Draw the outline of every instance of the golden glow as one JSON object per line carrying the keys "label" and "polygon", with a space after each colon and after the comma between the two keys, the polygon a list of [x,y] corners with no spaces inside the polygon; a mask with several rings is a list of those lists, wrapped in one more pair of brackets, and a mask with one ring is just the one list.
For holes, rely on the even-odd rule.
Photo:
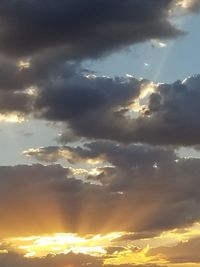
{"label": "golden glow", "polygon": [[0,250],[0,254],[7,254],[9,252],[7,250],[3,249],[4,250]]}
{"label": "golden glow", "polygon": [[124,233],[112,233],[104,235],[99,235],[87,236],[83,237],[76,234],[71,234],[57,233],[59,234],[40,236],[36,236],[24,238],[23,237],[15,238],[11,238],[4,241],[10,243],[13,248],[25,253],[25,257],[40,257],[45,256],[51,253],[56,254],[62,253],[66,254],[70,252],[87,254],[95,256],[101,256],[107,253],[106,252],[105,248],[111,244],[112,240],[121,237]]}
{"label": "golden glow", "polygon": [[[79,253],[98,257],[102,257],[103,263],[105,265],[136,264],[134,265],[151,264],[166,265],[170,267],[184,267],[193,266],[188,263],[180,264],[174,264],[169,262],[164,254],[151,254],[151,248],[158,248],[164,246],[175,246],[180,242],[184,242],[200,236],[200,223],[196,223],[192,226],[188,228],[176,229],[164,232],[157,236],[150,238],[144,238],[137,240],[128,240],[121,238],[134,233],[124,232],[115,232],[107,234],[89,235],[81,236],[77,234],[67,233],[58,233],[50,235],[23,237],[5,239],[1,242],[9,245],[11,249],[24,255],[25,258],[43,257],[49,254],[55,255],[60,254],[67,254],[71,252],[77,254]],[[7,250],[2,249],[0,253],[7,253]]]}
{"label": "golden glow", "polygon": [[129,246],[126,249],[120,252],[116,252],[114,255],[114,258],[113,256],[105,260],[104,263],[106,265],[110,265],[131,264],[136,264],[153,263],[155,262],[163,264],[167,262],[164,260],[159,259],[157,256],[147,256],[147,254],[149,250],[149,246],[146,246],[146,247],[142,249],[135,247],[136,248]]}
{"label": "golden glow", "polygon": [[81,168],[75,168],[69,167],[70,170],[73,175],[79,176],[83,176],[84,178],[84,176],[89,174],[88,171],[88,170]]}
{"label": "golden glow", "polygon": [[25,118],[21,115],[15,113],[11,113],[9,114],[0,114],[0,122],[16,123],[21,123],[25,121]]}
{"label": "golden glow", "polygon": [[166,238],[173,240],[177,242],[186,242],[192,238],[194,238],[198,236],[200,236],[200,223],[196,223],[191,227],[190,227],[182,229],[175,229],[171,231],[165,232],[162,233],[158,238],[162,240],[163,239],[168,239]]}
{"label": "golden glow", "polygon": [[162,232],[162,233],[156,236],[151,238],[147,238],[130,241],[132,245],[137,246],[143,248],[147,247],[145,246],[150,246],[150,248],[156,248],[162,246],[174,246],[178,244],[180,242],[187,242],[187,241],[192,239],[193,238],[200,237],[200,224],[198,223],[196,223],[190,227],[181,229],[176,229],[169,231]]}
{"label": "golden glow", "polygon": [[20,60],[17,64],[18,67],[20,71],[24,69],[26,69],[30,68],[30,60]]}
{"label": "golden glow", "polygon": [[82,158],[75,152],[67,148],[61,148],[52,152],[53,153],[46,154],[48,153],[44,153],[44,147],[33,149],[35,148],[31,148],[23,152],[23,155],[30,157],[36,155],[37,155],[38,159],[49,162],[54,162],[60,159],[65,159],[69,161],[71,163],[78,163],[83,162],[87,163],[91,165],[97,165],[103,162],[104,160],[103,158],[99,157],[93,158],[95,159],[86,158]]}
{"label": "golden glow", "polygon": [[168,262],[168,267],[199,267],[199,263],[194,263],[191,262],[187,263],[179,263],[169,264]]}
{"label": "golden glow", "polygon": [[176,5],[181,7],[185,9],[190,8],[193,3],[193,0],[177,0],[177,1]]}
{"label": "golden glow", "polygon": [[137,99],[134,99],[134,101],[129,107],[130,111],[131,109],[135,112],[140,112],[144,109],[146,102],[147,97],[154,92],[155,92],[156,88],[157,84],[156,86],[154,83],[150,83],[143,85],[143,88],[142,86],[140,94]]}
{"label": "golden glow", "polygon": [[24,93],[28,95],[33,97],[37,97],[38,95],[38,88],[36,87],[31,87],[27,88],[25,91],[24,89]]}

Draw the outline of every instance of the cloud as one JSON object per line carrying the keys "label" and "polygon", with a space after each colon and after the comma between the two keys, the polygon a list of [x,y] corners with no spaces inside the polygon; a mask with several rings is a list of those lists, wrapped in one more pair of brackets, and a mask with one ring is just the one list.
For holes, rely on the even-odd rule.
{"label": "cloud", "polygon": [[61,230],[60,225],[61,226],[59,208],[58,204],[59,202],[59,194],[56,199],[56,193],[60,191],[60,198],[65,191],[68,196],[74,193],[78,193],[81,188],[82,181],[71,178],[71,174],[70,170],[62,168],[61,166],[57,165],[47,166],[37,165],[29,166],[21,165],[17,166],[0,167],[1,201],[0,208],[2,216],[1,225],[1,236],[5,237],[8,236],[13,236],[23,234],[31,235],[35,233],[44,233],[44,232]]}
{"label": "cloud", "polygon": [[179,7],[183,8],[183,11],[195,13],[199,12],[200,8],[200,2],[197,0],[177,0],[177,3],[176,3]]}
{"label": "cloud", "polygon": [[161,247],[153,249],[149,251],[149,255],[153,255],[158,254],[162,255],[165,259],[172,263],[200,263],[199,247],[200,245],[200,238],[195,238],[185,242],[181,242],[176,245],[177,246],[167,247]]}
{"label": "cloud", "polygon": [[[95,142],[82,148],[72,148],[68,150],[74,154],[72,163],[84,162],[98,158],[108,162],[107,167],[98,167],[96,172],[85,171],[84,176],[84,182],[75,178],[70,170],[65,174],[67,170],[58,165],[45,167],[41,165],[7,168],[7,176],[1,175],[3,181],[6,185],[10,180],[15,181],[18,176],[17,185],[23,184],[24,199],[39,213],[44,224],[52,214],[56,214],[53,218],[60,218],[60,229],[57,222],[51,221],[49,228],[51,232],[59,227],[59,232],[68,232],[91,233],[124,231],[140,233],[162,231],[187,225],[199,220],[200,216],[199,209],[199,159],[181,159],[172,152],[165,149],[131,145],[127,146],[114,143]],[[7,203],[7,207],[2,212],[7,219],[5,225],[1,225],[2,229],[9,229],[8,222],[11,214],[7,212],[13,209],[21,213],[16,224],[24,225],[25,221],[29,221],[28,217],[32,215],[33,211],[20,211],[21,201],[17,193],[19,188],[8,187],[8,190],[2,185],[3,190],[1,197],[5,196],[3,192],[15,192]],[[42,159],[52,157],[49,153],[54,153],[55,149],[48,149],[43,151]],[[51,213],[45,206],[50,200],[55,208]],[[37,233],[39,227],[38,222],[32,222],[30,226],[33,231],[33,223]],[[5,170],[0,168],[0,174]],[[31,155],[37,157],[36,153]],[[39,177],[36,181],[34,177]],[[11,209],[10,205],[15,205]],[[9,179],[5,177],[14,177]]]}
{"label": "cloud", "polygon": [[[114,79],[107,77],[92,77],[76,76],[75,79],[67,80],[59,80],[49,84],[41,90],[35,105],[37,111],[38,109],[38,116],[43,117],[50,120],[61,121],[80,121],[88,120],[90,116],[102,115],[106,112],[109,117],[109,112],[116,108],[116,117],[117,115],[117,107],[123,111],[123,107],[125,108],[128,103],[132,103],[135,97],[139,96],[140,90],[140,86],[144,81],[140,81],[134,78],[122,78],[118,77]],[[89,113],[93,112],[93,114]]]}
{"label": "cloud", "polygon": [[136,240],[147,239],[152,238],[158,235],[159,233],[160,232],[155,232],[151,231],[153,232],[143,232],[128,234],[121,236],[123,237],[117,238],[117,241],[132,241]]}
{"label": "cloud", "polygon": [[55,162],[62,158],[67,160],[73,164],[81,162],[87,162],[91,163],[97,161],[106,161],[110,163],[115,166],[122,168],[130,168],[134,166],[153,166],[156,161],[157,164],[166,162],[172,163],[177,157],[173,150],[169,150],[162,148],[154,148],[149,146],[137,145],[124,145],[111,142],[98,141],[90,143],[86,143],[81,147],[63,146],[45,147],[37,149],[31,149],[24,152],[24,155],[34,157],[40,161],[49,162]]}
{"label": "cloud", "polygon": [[60,2],[50,1],[47,3],[39,3],[35,0],[25,0],[18,2],[14,0],[9,2],[2,0],[0,6],[1,37],[0,52],[11,56],[19,56],[17,57],[29,56],[49,50],[55,51],[57,50],[64,51],[65,55],[70,59],[89,57],[96,57],[111,51],[154,38],[170,38],[178,36],[181,32],[174,27],[169,21],[169,16],[168,12],[174,0],[163,0],[159,1],[151,0],[137,0],[133,1],[129,0],[124,1],[118,0],[105,1],[95,0],[96,1],[88,0],[83,2],[80,0],[65,0]]}
{"label": "cloud", "polygon": [[[64,78],[62,77],[68,78],[75,75],[76,71],[82,72],[78,63],[66,62],[66,60],[57,55],[47,53],[42,55],[36,56],[32,58],[21,61],[17,59],[9,59],[4,56],[0,56],[0,91],[21,91],[25,90],[29,88],[35,88],[39,89],[42,84],[47,82],[52,79],[58,78]],[[29,64],[28,67],[20,67],[20,64]]]}
{"label": "cloud", "polygon": [[199,105],[200,98],[199,89],[200,80],[199,75],[189,77],[182,81],[177,81],[171,84],[154,84],[150,81],[143,79],[137,79],[131,76],[111,78],[107,77],[98,77],[94,75],[88,75],[89,71],[84,69],[79,65],[67,63],[58,63],[59,71],[50,64],[55,61],[50,62],[48,68],[42,74],[37,69],[37,63],[29,69],[23,70],[26,72],[30,71],[29,77],[34,77],[36,84],[35,93],[31,93],[31,88],[28,90],[22,85],[23,90],[0,90],[1,99],[0,104],[0,113],[6,115],[13,112],[17,112],[25,116],[32,115],[34,118],[56,122],[62,122],[65,129],[60,137],[60,141],[64,143],[72,140],[77,140],[83,138],[87,138],[116,141],[126,143],[142,143],[162,145],[189,146],[193,146],[198,145],[200,141],[199,136],[200,127],[197,114],[200,112]]}
{"label": "cloud", "polygon": [[81,265],[82,266],[87,266],[89,262],[90,266],[102,266],[96,258],[88,256],[81,254],[76,254],[70,253],[66,255],[60,255],[56,256],[50,255],[46,257],[42,258],[35,258],[31,259],[25,258],[21,255],[15,253],[9,252],[10,253],[0,255],[0,266],[9,267],[9,266],[24,267],[59,267],[72,266],[77,267]]}
{"label": "cloud", "polygon": [[[69,266],[76,267],[83,266],[100,267],[104,266],[104,265],[101,258],[80,254],[73,254],[73,253],[57,255],[58,256],[48,255],[47,257],[39,258],[28,259],[21,256],[21,255],[14,253],[10,252],[7,254],[0,254],[0,266],[9,267],[9,266],[22,267],[64,267]],[[139,265],[131,264],[121,264],[118,266],[123,267],[159,267],[158,265],[152,264],[144,264]],[[113,267],[116,265],[105,265],[109,267]]]}
{"label": "cloud", "polygon": [[31,112],[31,108],[32,102],[30,96],[22,92],[16,93],[17,92],[4,91],[0,91],[0,110],[2,114],[8,114],[14,112],[23,113],[21,114],[26,114]]}
{"label": "cloud", "polygon": [[[92,79],[82,77],[78,80],[64,81],[56,82],[40,92],[35,104],[36,116],[44,119],[63,122],[67,124],[67,129],[71,129],[75,136],[88,138],[113,140],[126,143],[142,143],[170,145],[183,145],[187,146],[199,144],[199,131],[200,127],[198,118],[200,95],[198,90],[200,81],[198,74],[197,76],[189,77],[182,82],[178,81],[172,84],[164,84],[152,85],[150,81],[144,80],[138,80],[132,77],[128,77],[123,79],[114,79],[103,77],[95,77]],[[134,106],[142,96],[144,91],[153,86],[153,91],[146,96],[144,105],[140,105],[140,112]],[[60,138],[65,143],[65,132]]]}

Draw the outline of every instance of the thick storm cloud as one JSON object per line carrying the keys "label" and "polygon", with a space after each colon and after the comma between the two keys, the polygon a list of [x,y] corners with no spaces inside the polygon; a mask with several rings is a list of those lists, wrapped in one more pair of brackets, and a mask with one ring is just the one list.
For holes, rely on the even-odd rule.
{"label": "thick storm cloud", "polygon": [[[155,85],[154,92],[149,95],[144,106],[139,113],[135,112],[133,106],[142,93],[144,89],[151,85],[150,81],[144,80],[138,80],[132,77],[120,78],[96,77],[91,76],[87,78],[73,71],[74,66],[70,66],[68,74],[69,78],[58,79],[50,83],[43,82],[43,88],[35,95],[31,95],[25,91],[0,91],[1,98],[0,105],[1,113],[6,114],[10,112],[19,112],[25,115],[31,114],[38,118],[53,121],[63,122],[72,132],[74,136],[90,138],[114,140],[127,143],[135,142],[137,143],[142,142],[151,144],[176,145],[183,145],[187,146],[200,144],[199,136],[200,128],[198,117],[200,96],[199,90],[200,82],[199,75],[187,78],[183,82],[179,81],[172,84],[163,84]],[[68,141],[67,129],[60,138],[63,142]]]}
{"label": "thick storm cloud", "polygon": [[[35,103],[36,111],[38,111],[37,116],[49,120],[65,122],[75,135],[81,137],[114,140],[121,142],[129,143],[134,142],[138,143],[183,145],[189,146],[199,144],[200,140],[199,138],[200,126],[198,116],[199,112],[200,90],[199,92],[200,80],[199,75],[195,76],[189,77],[182,82],[178,81],[172,84],[162,84],[154,85],[154,92],[149,95],[146,99],[146,104],[142,106],[139,113],[133,114],[135,108],[131,105],[135,103],[142,92],[152,85],[150,81],[142,80],[138,80],[131,77],[125,79],[97,78],[90,79],[86,78],[79,79],[78,85],[74,80],[70,83],[61,81],[50,86],[42,91],[38,96]],[[61,137],[62,141],[65,142],[65,132]],[[66,143],[69,137],[66,134]]]}
{"label": "thick storm cloud", "polygon": [[[65,143],[75,138],[87,138],[116,141],[127,143],[136,143],[184,145],[199,145],[199,122],[197,114],[199,113],[199,76],[189,78],[185,81],[172,84],[161,84],[156,86],[155,92],[148,96],[145,106],[141,108],[139,113],[135,111],[133,107],[137,102],[145,87],[150,86],[151,82],[143,79],[139,80],[130,77],[122,78],[96,77],[80,65],[80,60],[87,57],[91,59],[129,45],[155,38],[168,38],[180,35],[180,31],[170,24],[170,11],[178,3],[189,11],[197,5],[195,1],[186,2],[165,0],[138,0],[84,1],[76,0],[50,1],[46,4],[28,0],[18,1],[13,0],[0,2],[1,39],[0,50],[1,55],[0,66],[0,113],[6,115],[14,112],[24,116],[29,115],[39,119],[57,122],[62,122],[66,129],[61,136],[61,142]],[[33,95],[27,92],[33,90]]]}
{"label": "thick storm cloud", "polygon": [[[74,138],[87,138],[116,141],[126,143],[142,143],[162,145],[189,146],[197,146],[200,142],[199,136],[200,130],[198,115],[200,111],[199,105],[200,97],[200,76],[198,75],[186,78],[184,81],[177,81],[171,84],[163,84],[153,85],[153,92],[149,93],[145,98],[145,102],[141,103],[141,96],[143,92],[152,86],[151,81],[127,76],[123,78],[96,77],[96,75],[80,73],[82,67],[63,63],[60,67],[60,77],[53,65],[49,64],[50,73],[44,71],[39,74],[36,66],[31,70],[21,70],[25,81],[27,77],[34,77],[36,83],[35,94],[29,94],[22,85],[23,90],[1,90],[0,110],[2,114],[7,114],[10,112],[18,112],[27,115],[31,115],[38,119],[43,119],[48,121],[64,123],[66,130],[62,134],[60,140],[64,143],[69,141],[69,131]],[[52,77],[50,82],[47,77]],[[139,111],[137,105],[139,100]]]}
{"label": "thick storm cloud", "polygon": [[140,42],[155,38],[170,38],[175,37],[181,34],[169,21],[169,10],[175,1],[171,0],[127,0],[123,1],[119,0],[113,0],[107,1],[103,0],[89,0],[85,1],[77,0],[64,0],[56,2],[52,0],[45,2],[39,2],[35,0],[10,1],[2,0],[0,6],[0,18],[1,26],[0,37],[1,41],[0,48],[1,53],[11,56],[23,57],[50,50],[54,53],[64,53],[68,59],[78,59],[86,57],[96,57],[105,53]]}
{"label": "thick storm cloud", "polygon": [[[126,112],[126,106],[132,103],[136,97],[140,94],[140,86],[148,81],[142,80],[140,81],[133,78],[121,78],[119,77],[114,79],[107,77],[94,77],[92,76],[87,78],[82,76],[76,76],[75,78],[64,80],[59,80],[49,84],[41,91],[36,100],[35,107],[39,114],[38,117],[56,121],[68,121],[72,123],[76,121],[78,122],[87,124],[87,120],[93,120],[97,118],[107,121],[106,120],[109,116],[109,112],[112,117],[113,115],[120,120],[120,113],[123,113],[123,107]],[[121,108],[122,112],[118,112],[117,108]],[[115,123],[114,119],[112,123]],[[113,110],[116,110],[114,113]]]}

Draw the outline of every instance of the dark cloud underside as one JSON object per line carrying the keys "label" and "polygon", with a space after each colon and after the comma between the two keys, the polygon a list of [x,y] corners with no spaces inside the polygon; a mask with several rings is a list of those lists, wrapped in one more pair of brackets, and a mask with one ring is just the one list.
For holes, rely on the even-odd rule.
{"label": "dark cloud underside", "polygon": [[123,0],[113,0],[107,1],[103,0],[88,0],[84,1],[78,0],[64,0],[56,2],[52,0],[45,2],[39,2],[35,0],[10,1],[2,0],[0,6],[0,20],[1,24],[0,39],[1,37],[0,51],[10,56],[30,56],[45,50],[50,49],[59,53],[59,49],[65,53],[68,58],[73,58],[96,57],[107,52],[115,50],[138,42],[142,42],[154,38],[171,38],[179,35],[180,33],[168,20],[169,15],[168,11],[171,5],[175,1],[169,0]]}

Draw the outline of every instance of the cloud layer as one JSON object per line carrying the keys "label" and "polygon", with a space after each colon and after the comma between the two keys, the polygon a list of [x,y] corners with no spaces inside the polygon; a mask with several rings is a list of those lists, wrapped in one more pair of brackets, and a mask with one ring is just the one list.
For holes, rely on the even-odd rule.
{"label": "cloud layer", "polygon": [[[8,167],[0,167],[1,199],[1,213],[4,219],[1,223],[2,234],[13,235],[31,233],[40,234],[44,232],[68,232],[90,233],[124,231],[159,231],[181,227],[199,220],[200,216],[199,209],[199,192],[198,188],[199,178],[199,159],[181,159],[172,152],[164,149],[132,145],[126,146],[113,143],[96,143],[89,144],[83,148],[64,148],[66,157],[73,163],[97,159],[107,162],[106,166],[97,167],[97,172],[84,171],[85,182],[76,178],[76,172],[70,169],[66,169],[58,165],[45,166],[41,165]],[[45,159],[57,157],[48,155],[56,150],[47,149],[35,153],[36,157]],[[35,212],[37,220],[30,220]],[[11,226],[9,222],[15,220],[15,225]],[[30,209],[24,210],[24,205],[28,205]],[[41,227],[46,224],[46,229]],[[17,225],[21,226],[19,230]]]}

